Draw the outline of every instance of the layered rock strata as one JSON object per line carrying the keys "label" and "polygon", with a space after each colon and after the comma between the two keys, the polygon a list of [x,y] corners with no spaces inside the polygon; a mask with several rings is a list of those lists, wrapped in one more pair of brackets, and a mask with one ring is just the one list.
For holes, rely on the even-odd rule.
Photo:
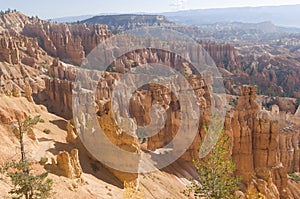
{"label": "layered rock strata", "polygon": [[41,23],[30,24],[26,24],[23,30],[23,34],[30,37],[38,38],[39,44],[50,56],[55,57],[59,57],[62,61],[73,64],[80,66],[83,61],[88,54],[99,44],[104,40],[112,35],[110,31],[105,26],[101,25],[88,25],[82,24],[72,25],[60,24],[56,24],[45,22],[39,22]]}

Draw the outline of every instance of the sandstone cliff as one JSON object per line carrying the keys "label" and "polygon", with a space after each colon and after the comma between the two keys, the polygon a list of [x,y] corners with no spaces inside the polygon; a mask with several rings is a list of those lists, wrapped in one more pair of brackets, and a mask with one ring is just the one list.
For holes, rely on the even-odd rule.
{"label": "sandstone cliff", "polygon": [[237,65],[237,51],[233,45],[227,44],[218,44],[211,42],[202,42],[202,46],[209,54],[216,63],[217,66],[220,67],[225,68],[229,68]]}
{"label": "sandstone cliff", "polygon": [[256,87],[252,87],[244,86],[241,91],[241,96],[239,96],[238,103],[235,109],[230,111],[227,117],[225,125],[225,130],[228,134],[233,136],[233,144],[232,155],[233,159],[236,163],[237,169],[236,174],[241,176],[249,192],[254,193],[262,193],[268,198],[294,198],[298,198],[288,194],[289,192],[288,177],[287,176],[288,172],[297,172],[299,169],[299,153],[298,142],[299,136],[297,131],[290,129],[290,131],[287,129],[280,129],[278,121],[275,116],[271,112],[264,110],[259,110],[259,106],[255,103],[256,95]]}
{"label": "sandstone cliff", "polygon": [[39,21],[41,21],[42,20],[36,17],[29,17],[25,15],[20,12],[12,12],[0,16],[0,32],[10,31],[21,32],[25,25],[28,24],[36,23]]}
{"label": "sandstone cliff", "polygon": [[[192,114],[187,116],[187,120],[192,124],[181,124],[181,111],[180,106],[182,106],[171,90],[162,86],[154,84],[149,84],[149,89],[143,88],[137,91],[131,99],[129,105],[129,112],[121,112],[121,115],[130,117],[133,123],[142,126],[148,125],[150,121],[150,108],[155,105],[159,105],[165,109],[167,117],[162,129],[154,136],[147,140],[143,150],[155,151],[165,145],[176,136],[180,125],[185,126],[193,125],[191,121],[199,120],[199,118],[193,118]],[[175,63],[175,67],[180,68],[181,64],[187,67],[182,72],[190,75],[188,80],[197,96],[199,109],[201,107],[201,113],[205,116],[200,119],[201,124],[209,122],[209,109],[211,101],[207,84],[201,75],[192,75],[189,67],[184,64],[185,60],[181,58],[168,59],[173,56],[169,52],[165,52],[161,50],[145,49],[134,52],[130,52],[118,59],[127,59],[127,62],[116,61],[117,65],[111,65],[110,68],[119,71],[131,70],[132,65],[126,63],[137,63],[133,65],[142,65],[141,60],[146,63],[162,63],[171,66]],[[132,152],[139,153],[141,145],[138,140],[124,132],[115,122],[111,105],[111,94],[114,87],[113,81],[120,79],[123,73],[107,72],[99,76],[96,98],[98,109],[97,113],[100,125],[111,142],[123,149]],[[66,118],[72,118],[73,107],[72,106],[72,94],[79,95],[72,92],[76,69],[62,64],[58,60],[54,60],[49,72],[53,79],[45,79],[46,85],[45,93],[47,97],[49,110]],[[198,144],[202,133],[203,128],[199,127],[196,138],[189,150],[181,157],[187,161],[191,161],[196,155],[199,148]],[[136,176],[110,169],[120,180],[133,180]],[[95,114],[91,108],[86,107],[83,101],[76,110],[84,111],[86,118],[90,117]],[[94,98],[83,93],[77,97],[81,100],[85,99],[90,100]],[[137,137],[142,140],[144,135],[140,132]],[[190,99],[183,99],[188,104]],[[113,154],[107,153],[106,156],[113,156]],[[86,84],[83,81],[83,87],[91,83]],[[125,109],[119,106],[119,110],[125,110]],[[138,133],[133,129],[133,134]],[[136,167],[138,167],[138,162],[136,162]],[[171,85],[175,88],[177,85]],[[122,137],[122,142],[119,141]]]}
{"label": "sandstone cliff", "polygon": [[300,160],[299,161],[300,155],[299,143],[300,139],[299,128],[294,127],[290,126],[280,130],[279,139],[280,160],[286,169],[288,173],[300,172],[299,168]]}
{"label": "sandstone cliff", "polygon": [[107,30],[106,26],[100,25],[85,25],[75,24],[71,25],[61,24],[55,24],[48,22],[39,22],[41,23],[30,24],[26,24],[23,30],[23,34],[29,37],[33,37],[38,38],[40,46],[51,56],[60,58],[63,61],[79,66],[82,62],[87,54],[102,41],[107,38],[111,36],[111,32]]}
{"label": "sandstone cliff", "polygon": [[72,83],[75,79],[75,69],[73,66],[63,65],[58,59],[54,59],[52,64],[49,68],[49,74],[51,78],[48,77],[44,78],[45,85],[45,89],[40,93],[38,101],[43,104],[47,106],[49,111],[61,116],[67,119],[71,119],[73,114],[72,111]]}
{"label": "sandstone cliff", "polygon": [[81,21],[81,23],[92,24],[104,24],[108,26],[110,30],[111,30],[115,33],[119,33],[128,30],[147,27],[152,26],[158,26],[162,27],[166,26],[170,26],[174,25],[173,23],[167,20],[165,16],[159,15],[140,15],[128,14],[125,14],[121,15],[117,15],[97,16]]}
{"label": "sandstone cliff", "polygon": [[[286,136],[286,130],[280,131],[280,127],[276,117],[273,117],[270,111],[260,110],[260,106],[256,102],[256,97],[257,87],[244,86],[241,90],[238,100],[237,106],[227,114],[225,126],[225,131],[233,137],[232,156],[237,165],[237,169],[236,174],[243,177],[244,186],[243,189],[248,191],[253,194],[263,193],[268,198],[289,198],[289,181],[287,175],[288,172],[295,172],[298,168],[299,157],[297,144],[298,133],[293,133]],[[157,58],[162,54],[152,51],[152,56],[140,50],[139,51],[131,52],[118,59],[127,61],[118,61],[111,65],[111,69],[119,71],[121,73],[106,73],[101,76],[97,87],[98,111],[99,121],[106,130],[106,134],[113,143],[119,144],[126,150],[138,152],[138,148],[148,151],[155,151],[173,139],[178,129],[180,111],[178,108],[178,101],[174,98],[169,90],[157,85],[153,84],[139,90],[132,97],[129,105],[130,111],[122,114],[131,116],[135,123],[142,126],[150,123],[149,111],[151,106],[158,104],[166,109],[167,117],[165,125],[156,135],[144,140],[141,133],[141,146],[136,140],[127,138],[122,144],[117,141],[120,136],[113,133],[120,131],[114,122],[111,120],[112,116],[110,103],[113,83],[115,80],[120,79],[121,74],[135,66],[150,62],[161,62],[168,65],[168,56]],[[55,59],[50,72],[55,79],[47,81],[46,91],[49,95],[49,99],[62,107],[67,107],[66,113],[71,112],[72,107],[67,105],[71,102],[72,83],[75,77],[74,72],[74,68],[64,66]],[[201,77],[194,77],[188,80],[193,86],[194,91],[199,94],[199,104],[204,111],[199,123],[209,122],[209,115],[205,111],[205,107],[209,107],[211,102],[208,93],[207,86]],[[197,135],[193,143],[187,151],[181,158],[188,161],[197,156],[199,148],[198,142],[204,137],[200,127]],[[112,170],[110,171],[120,179],[135,179],[130,175]],[[68,85],[65,89],[62,88],[64,84]],[[55,91],[62,90],[65,92],[59,93]],[[53,111],[58,113],[63,109]],[[121,137],[125,137],[124,132]],[[52,97],[55,95],[59,97]]]}

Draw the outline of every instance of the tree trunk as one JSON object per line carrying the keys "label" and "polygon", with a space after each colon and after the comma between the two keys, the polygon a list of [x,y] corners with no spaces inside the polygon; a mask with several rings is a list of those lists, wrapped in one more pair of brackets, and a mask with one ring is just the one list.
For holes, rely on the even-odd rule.
{"label": "tree trunk", "polygon": [[24,146],[24,134],[22,129],[22,125],[19,116],[18,119],[18,123],[20,136],[20,140],[21,154],[21,158],[22,162],[25,162],[26,160],[26,158]]}

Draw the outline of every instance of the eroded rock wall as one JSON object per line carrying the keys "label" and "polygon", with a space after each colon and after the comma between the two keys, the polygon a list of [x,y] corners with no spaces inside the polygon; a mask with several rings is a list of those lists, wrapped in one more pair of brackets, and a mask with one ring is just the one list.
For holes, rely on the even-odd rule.
{"label": "eroded rock wall", "polygon": [[38,38],[39,43],[42,48],[51,56],[55,57],[59,57],[62,61],[80,66],[87,54],[91,52],[99,43],[112,35],[110,31],[105,26],[101,25],[91,25],[79,24],[75,25],[57,24],[46,22],[39,22],[41,23],[30,24],[26,24],[23,30],[23,34],[29,37],[33,37]]}
{"label": "eroded rock wall", "polygon": [[248,192],[253,193],[262,193],[268,198],[293,198],[288,193],[288,182],[287,171],[291,171],[297,169],[299,164],[298,143],[299,135],[296,133],[287,134],[280,131],[278,120],[272,116],[271,112],[264,110],[259,110],[258,106],[255,101],[256,97],[256,87],[247,86],[243,86],[241,90],[241,96],[239,96],[238,103],[234,110],[231,110],[226,119],[225,126],[225,131],[233,136],[233,142],[232,155],[237,167],[236,174],[242,177],[243,181],[248,188]]}
{"label": "eroded rock wall", "polygon": [[280,151],[279,156],[280,160],[289,173],[299,172],[300,158],[300,151],[299,147],[300,139],[300,134],[299,129],[291,127],[286,127],[288,128],[281,129],[279,136],[279,149]]}

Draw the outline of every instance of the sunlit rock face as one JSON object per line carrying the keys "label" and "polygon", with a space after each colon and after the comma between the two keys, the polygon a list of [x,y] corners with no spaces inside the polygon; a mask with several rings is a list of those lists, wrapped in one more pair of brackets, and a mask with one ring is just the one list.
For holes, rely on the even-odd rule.
{"label": "sunlit rock face", "polygon": [[256,103],[256,87],[252,86],[243,86],[236,107],[228,113],[225,122],[225,131],[233,137],[232,156],[237,165],[236,175],[241,176],[247,188],[249,193],[263,193],[268,198],[295,198],[289,194],[289,187],[287,173],[296,172],[299,170],[299,149],[298,145],[299,137],[299,131],[292,127],[280,128],[278,119],[280,119],[278,106],[273,106],[270,111],[263,109],[261,111]]}
{"label": "sunlit rock face", "polygon": [[74,149],[70,152],[72,153],[69,153],[65,151],[61,152],[57,155],[56,160],[54,159],[52,159],[52,163],[51,168],[53,171],[59,175],[61,175],[71,179],[80,178],[82,173],[82,169],[80,165],[78,153],[78,149]]}
{"label": "sunlit rock face", "polygon": [[[100,126],[108,140],[116,146],[126,151],[138,154],[143,153],[142,151],[155,154],[168,153],[168,150],[160,151],[160,149],[169,143],[177,134],[180,129],[186,135],[192,134],[189,130],[198,123],[200,124],[195,130],[194,137],[190,138],[191,143],[185,149],[178,157],[191,162],[192,158],[198,158],[199,142],[205,136],[203,125],[209,124],[210,116],[210,107],[212,102],[209,87],[204,78],[199,74],[193,74],[193,68],[189,68],[189,64],[183,59],[171,58],[173,53],[152,49],[145,49],[131,52],[121,57],[107,69],[111,72],[94,73],[91,78],[89,71],[80,73],[81,87],[77,92],[77,88],[73,89],[76,93],[73,93],[80,102],[76,103],[78,106],[75,111],[84,113],[84,120],[79,116],[77,120],[84,123],[88,123],[88,118],[93,117],[96,112]],[[186,88],[180,87],[181,83],[175,85],[172,81],[172,76],[163,78],[163,81],[170,80],[168,84],[160,83],[162,82],[145,84],[130,93],[123,91],[132,89],[133,81],[141,81],[147,77],[140,75],[137,79],[133,79],[130,75],[126,76],[125,71],[129,72],[138,66],[146,70],[150,70],[150,67],[141,63],[141,59],[145,63],[152,62],[158,62],[167,66],[181,69],[185,73]],[[192,92],[195,99],[196,108],[199,109],[199,114],[194,110],[188,113],[183,112],[184,106],[192,107],[192,97],[179,97],[181,90]],[[110,169],[120,180],[124,181],[127,179],[133,180],[137,175]],[[124,161],[123,168],[129,165],[132,168],[138,168],[142,163],[134,159]],[[179,142],[174,142],[169,150],[175,150],[185,143],[184,139]],[[127,108],[122,100],[115,103],[111,102],[116,99],[126,99],[121,96],[129,94]],[[89,108],[85,106],[90,100],[94,100],[97,104],[96,109]],[[148,131],[147,126],[152,124],[153,120],[159,121],[159,124],[155,124],[151,130],[152,134],[147,136]],[[120,84],[122,77],[127,83],[122,91],[115,88]],[[119,157],[120,154],[114,154],[114,151],[107,149],[106,156]],[[91,96],[91,85],[96,85],[96,96]],[[92,142],[88,137],[85,137],[85,141]],[[154,66],[155,70],[162,70],[158,67]],[[153,107],[159,107],[158,109],[152,110]],[[181,118],[184,113],[185,121]],[[104,140],[100,145],[105,146]],[[120,161],[118,167],[123,165]],[[129,63],[136,63],[131,65],[126,65]],[[120,113],[115,115],[116,111]],[[158,159],[158,164],[158,168],[160,164]]]}
{"label": "sunlit rock face", "polygon": [[47,22],[39,22],[41,23],[30,24],[26,24],[23,30],[23,34],[29,37],[35,37],[39,39],[39,44],[50,56],[55,57],[59,57],[62,61],[76,65],[81,65],[86,55],[92,51],[97,45],[112,35],[105,25],[91,25],[79,24],[73,25],[59,24],[55,24]]}
{"label": "sunlit rock face", "polygon": [[[179,101],[171,90],[163,86],[154,83],[140,88],[133,92],[128,105],[129,109],[118,108],[123,111],[122,115],[130,118],[125,125],[123,120],[123,126],[127,126],[125,131],[119,128],[114,119],[115,117],[111,104],[111,99],[113,95],[114,84],[120,80],[124,74],[137,66],[147,63],[148,59],[157,60],[170,60],[160,57],[159,59],[156,55],[162,55],[154,51],[152,56],[141,58],[143,54],[146,55],[145,51],[138,51],[129,53],[118,63],[110,67],[119,72],[106,72],[94,77],[97,88],[95,99],[97,102],[97,110],[93,109],[85,110],[90,111],[90,115],[97,113],[100,126],[105,129],[105,134],[112,143],[121,148],[127,151],[139,154],[144,150],[154,151],[158,152],[160,148],[168,143],[175,137],[181,123],[181,113]],[[270,198],[286,197],[288,188],[287,168],[290,167],[289,171],[297,170],[297,153],[289,156],[285,144],[291,145],[286,136],[280,132],[279,124],[272,112],[265,111],[261,111],[256,103],[256,87],[250,86],[245,86],[241,88],[241,95],[235,108],[228,113],[226,118],[224,130],[233,137],[232,144],[232,156],[237,165],[237,169],[236,174],[243,177],[246,187],[253,192],[264,192]],[[209,123],[210,119],[210,115],[209,108],[213,102],[210,97],[209,92],[209,87],[201,76],[192,75],[187,78],[197,97],[202,116],[199,120],[200,126],[193,143],[182,156],[183,159],[189,161],[198,156],[199,145],[198,144],[204,137],[204,133],[200,127],[205,123]],[[155,105],[159,105],[162,111],[154,112],[156,117],[165,122],[161,127],[157,129],[158,133],[146,139],[143,139],[144,134],[140,138],[131,136],[131,134],[140,135],[137,126],[147,126],[151,121],[151,107]],[[59,77],[57,81],[62,85],[63,80],[69,82],[69,91],[62,94],[70,97],[62,97],[62,99],[71,99],[72,83],[75,77],[73,73],[74,69],[61,66],[54,66],[51,70],[54,77]],[[138,176],[111,169],[112,173],[123,181],[128,180],[133,181]],[[262,169],[272,174],[267,177],[262,177],[258,175]],[[138,167],[137,160],[130,163],[132,167]],[[87,97],[80,96],[87,99],[93,98],[86,96]],[[169,57],[166,53],[163,57]],[[65,102],[67,104],[71,102]]]}
{"label": "sunlit rock face", "polygon": [[285,167],[289,173],[299,172],[299,166],[300,162],[299,157],[300,159],[300,151],[299,146],[300,136],[299,131],[300,130],[295,127],[287,127],[285,128],[280,131],[279,143],[280,155],[280,160]]}
{"label": "sunlit rock face", "polygon": [[232,67],[231,69],[233,70],[233,68],[232,66],[237,66],[238,64],[237,60],[238,58],[238,53],[236,49],[233,45],[227,44],[218,44],[211,42],[203,42],[202,44],[203,48],[207,51],[212,58],[214,60],[215,60],[217,66],[219,67],[228,68]]}
{"label": "sunlit rock face", "polygon": [[254,172],[255,165],[254,164],[253,139],[254,129],[254,125],[257,125],[257,121],[258,107],[255,102],[256,92],[256,87],[250,87],[246,86],[241,89],[241,95],[239,96],[237,106],[227,114],[225,125],[225,131],[233,137],[233,142],[232,155],[233,159],[237,164],[237,175],[242,175],[244,181],[248,182],[251,178],[251,176]]}
{"label": "sunlit rock face", "polygon": [[20,63],[19,49],[18,48],[16,43],[12,38],[9,33],[7,33],[1,35],[0,45],[0,60],[11,64],[16,64]]}

